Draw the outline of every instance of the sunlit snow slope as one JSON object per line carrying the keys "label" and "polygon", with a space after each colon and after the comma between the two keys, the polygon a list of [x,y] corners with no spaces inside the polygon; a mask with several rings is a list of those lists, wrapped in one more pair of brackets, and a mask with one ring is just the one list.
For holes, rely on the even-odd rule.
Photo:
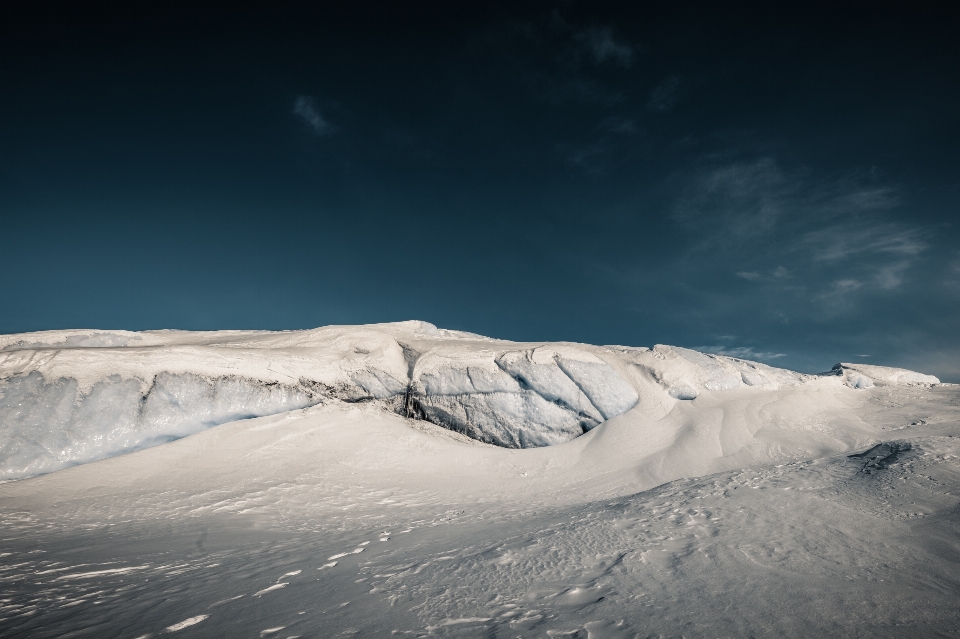
{"label": "sunlit snow slope", "polygon": [[669,346],[648,348],[505,342],[409,322],[293,332],[56,332],[0,337],[0,424],[4,481],[0,493],[0,636],[16,638],[273,637],[437,637],[627,639],[654,637],[952,637],[960,623],[960,388],[908,370],[843,364],[823,375],[807,375]]}
{"label": "sunlit snow slope", "polygon": [[[436,424],[484,442],[514,449],[547,446],[572,440],[603,422],[632,411],[637,419],[661,420],[680,402],[749,387],[749,397],[772,397],[783,389],[825,382],[821,379],[746,361],[661,345],[651,348],[601,347],[563,343],[511,343],[438,328],[421,321],[395,324],[285,332],[227,331],[200,333],[177,331],[120,332],[88,331],[57,331],[0,337],[0,479],[19,479],[169,441],[226,422],[281,413],[329,402],[376,402],[385,410]],[[867,366],[838,365],[828,383],[862,389],[878,384],[937,384],[937,378],[908,371]]]}

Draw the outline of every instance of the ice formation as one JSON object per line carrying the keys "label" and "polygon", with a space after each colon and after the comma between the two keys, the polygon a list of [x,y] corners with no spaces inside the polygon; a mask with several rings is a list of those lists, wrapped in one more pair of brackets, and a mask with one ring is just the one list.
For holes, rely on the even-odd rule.
{"label": "ice formation", "polygon": [[[483,442],[509,448],[530,448],[564,443],[634,409],[656,420],[678,402],[693,401],[707,393],[770,391],[820,378],[743,360],[659,344],[653,348],[601,347],[577,344],[519,344],[438,328],[424,322],[279,332],[233,331],[198,333],[179,331],[115,332],[93,331],[56,331],[0,337],[0,480],[31,476],[179,438],[225,422],[286,412],[326,402],[379,402],[384,409],[431,422]],[[876,384],[937,384],[937,378],[900,369],[844,364],[830,372],[851,388],[866,389]]]}
{"label": "ice formation", "polygon": [[457,351],[430,353],[417,362],[410,394],[414,409],[433,422],[464,433],[476,439],[502,446],[520,448],[551,445],[567,441],[632,408],[639,401],[636,391],[606,363],[588,352],[567,347],[564,351],[546,346],[525,351],[475,351],[466,357]]}
{"label": "ice formation", "polygon": [[320,400],[310,389],[236,377],[206,378],[192,374],[159,373],[145,393],[141,392],[142,380],[124,379],[114,374],[95,384],[85,393],[79,392],[77,380],[72,378],[46,379],[38,372],[0,380],[0,479],[14,479],[48,472],[179,438],[209,427],[236,420],[274,414],[308,406]]}
{"label": "ice formation", "polygon": [[843,377],[847,385],[856,388],[870,388],[875,384],[885,385],[918,384],[938,384],[939,380],[937,377],[903,369],[863,364],[837,363],[830,373]]}

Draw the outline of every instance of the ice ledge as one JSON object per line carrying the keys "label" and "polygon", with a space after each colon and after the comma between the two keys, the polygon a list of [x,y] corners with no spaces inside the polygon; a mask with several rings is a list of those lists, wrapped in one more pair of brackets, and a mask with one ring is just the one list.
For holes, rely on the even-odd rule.
{"label": "ice ledge", "polygon": [[940,384],[940,380],[936,377],[905,369],[871,365],[847,363],[837,363],[832,370],[824,375],[835,375],[843,378],[845,384],[852,388],[863,389],[872,387],[876,385],[925,385]]}

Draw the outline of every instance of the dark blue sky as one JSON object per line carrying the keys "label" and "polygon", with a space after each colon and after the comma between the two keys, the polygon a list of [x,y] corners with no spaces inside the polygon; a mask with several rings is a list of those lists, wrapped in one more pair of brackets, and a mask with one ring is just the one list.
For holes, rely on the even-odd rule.
{"label": "dark blue sky", "polygon": [[412,319],[509,339],[650,345],[659,342],[730,353],[812,373],[842,360],[910,367],[960,382],[960,51],[957,21],[933,4],[833,3],[696,4],[668,3],[283,3],[251,8],[231,3],[129,3],[125,6],[32,2],[0,7],[0,332],[71,328],[287,329]]}

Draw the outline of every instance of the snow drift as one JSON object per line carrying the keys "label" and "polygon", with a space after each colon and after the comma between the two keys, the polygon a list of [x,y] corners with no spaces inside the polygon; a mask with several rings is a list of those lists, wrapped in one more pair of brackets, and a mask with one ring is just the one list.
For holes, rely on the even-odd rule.
{"label": "snow drift", "polygon": [[40,474],[176,439],[225,422],[282,413],[324,403],[376,402],[386,411],[428,421],[486,443],[509,448],[533,448],[564,443],[630,411],[638,411],[644,419],[659,420],[679,403],[695,402],[699,396],[738,390],[761,394],[829,378],[855,390],[890,384],[934,384],[937,378],[900,369],[844,364],[823,376],[804,375],[758,363],[661,345],[652,348],[600,347],[577,344],[514,343],[438,328],[424,322],[279,332],[247,331],[192,332],[178,331],[62,331],[0,336],[0,479],[15,479]]}

